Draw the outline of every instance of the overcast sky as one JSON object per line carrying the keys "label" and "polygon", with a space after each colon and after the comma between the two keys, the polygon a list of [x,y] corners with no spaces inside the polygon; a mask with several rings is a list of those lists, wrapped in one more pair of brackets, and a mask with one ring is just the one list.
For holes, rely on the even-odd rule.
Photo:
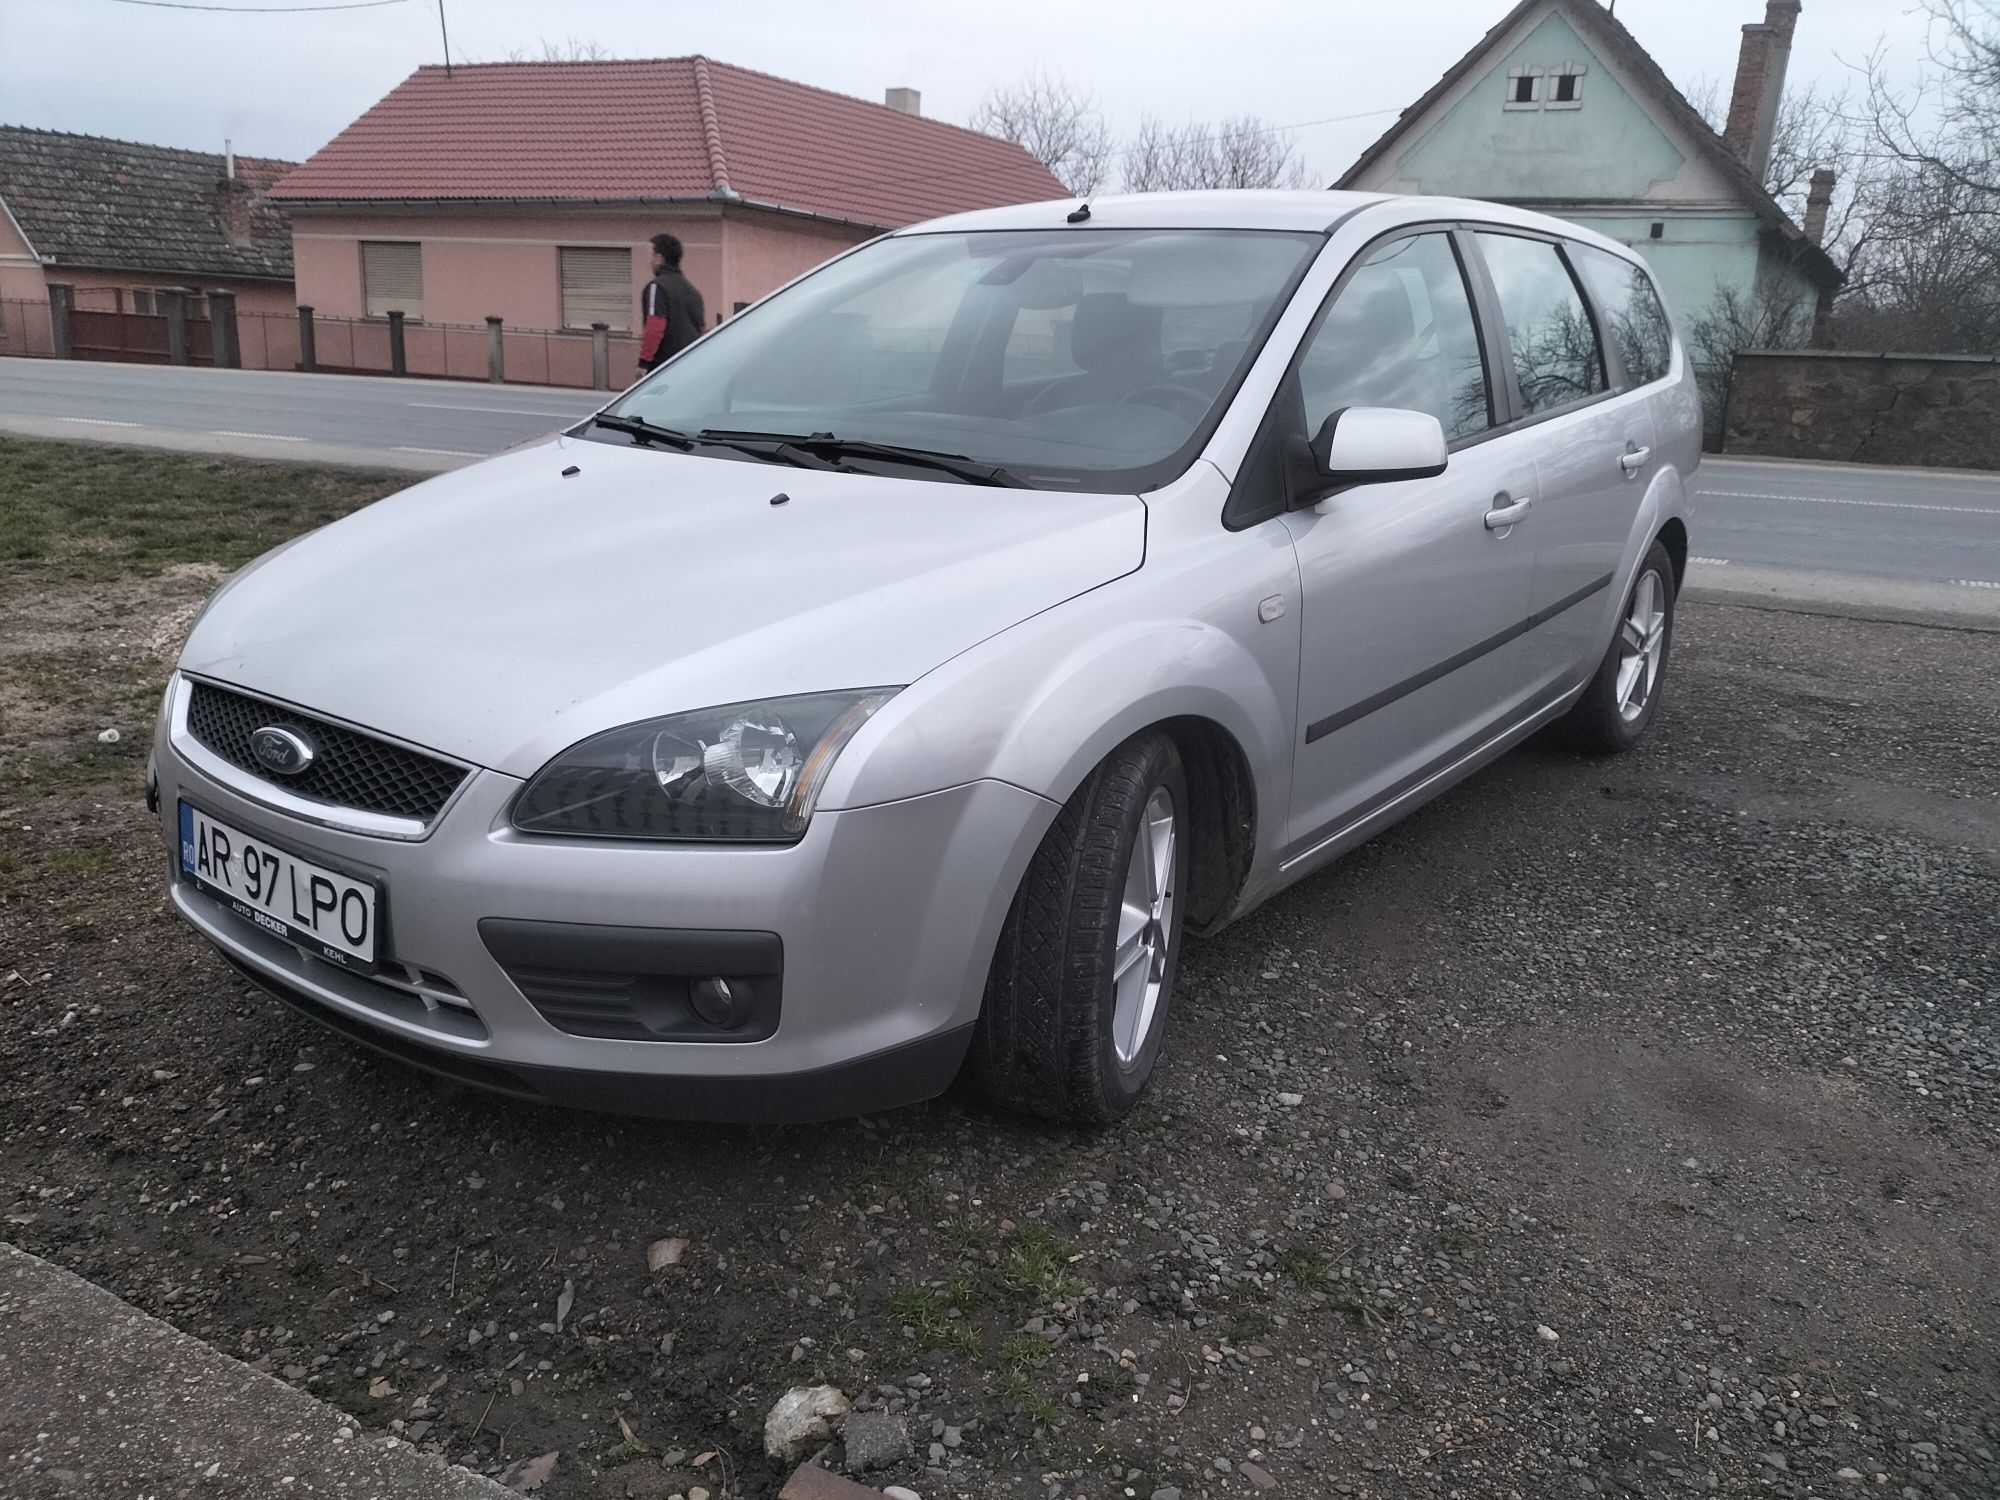
{"label": "overcast sky", "polygon": [[[963,122],[987,89],[1040,66],[1093,91],[1121,134],[1148,109],[1175,122],[1253,113],[1274,125],[1297,125],[1296,146],[1317,175],[1329,180],[1508,9],[1508,0],[1016,0],[724,0],[444,0],[454,60],[497,60],[513,49],[574,37],[634,58],[693,52],[875,100],[892,84],[922,89],[925,114]],[[99,0],[0,0],[0,121],[218,151],[227,136],[241,153],[304,159],[417,66],[442,60],[437,0],[418,0],[334,13],[225,15]],[[1743,22],[1761,19],[1764,0],[1617,0],[1617,13],[1677,83],[1715,79],[1725,99]],[[1806,0],[1790,66],[1791,83],[1838,82],[1881,39],[1904,70],[1916,63],[1924,31],[1908,0]],[[307,4],[307,0],[211,0],[212,4]],[[1372,111],[1368,118],[1302,124]]]}

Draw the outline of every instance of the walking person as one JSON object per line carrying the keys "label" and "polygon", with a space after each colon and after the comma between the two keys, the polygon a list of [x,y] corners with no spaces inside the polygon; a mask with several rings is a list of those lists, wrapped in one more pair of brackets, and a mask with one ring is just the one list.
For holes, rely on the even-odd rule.
{"label": "walking person", "polygon": [[657,367],[699,337],[706,323],[702,296],[681,271],[683,248],[679,239],[670,233],[655,234],[651,242],[654,277],[642,290],[642,343],[638,364],[642,373]]}

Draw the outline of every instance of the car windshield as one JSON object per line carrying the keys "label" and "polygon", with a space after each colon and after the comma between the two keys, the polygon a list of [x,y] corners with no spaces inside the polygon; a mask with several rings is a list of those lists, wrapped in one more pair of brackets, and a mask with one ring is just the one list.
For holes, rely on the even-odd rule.
{"label": "car windshield", "polygon": [[[609,408],[623,427],[592,429],[603,441],[647,441],[705,433],[819,440],[808,457],[885,473],[903,472],[888,447],[970,460],[1012,483],[1105,491],[1150,489],[1182,472],[1192,460],[1323,237],[1316,234],[1227,230],[1076,230],[917,234],[883,239],[851,253],[719,328]],[[805,463],[796,445],[780,454],[739,444],[735,451]]]}

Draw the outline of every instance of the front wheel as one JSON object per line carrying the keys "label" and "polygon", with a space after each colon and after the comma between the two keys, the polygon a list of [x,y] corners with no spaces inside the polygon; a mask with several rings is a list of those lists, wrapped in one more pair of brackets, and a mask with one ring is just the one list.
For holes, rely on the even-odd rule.
{"label": "front wheel", "polygon": [[1663,545],[1655,541],[1646,554],[1620,614],[1614,638],[1585,691],[1561,723],[1564,736],[1578,748],[1599,753],[1616,753],[1632,748],[1644,732],[1657,708],[1672,642],[1676,594],[1673,564]]}
{"label": "front wheel", "polygon": [[1050,1119],[1097,1124],[1121,1117],[1134,1107],[1154,1068],[1170,1007],[1180,944],[1188,859],[1189,806],[1186,775],[1177,748],[1167,736],[1149,731],[1126,742],[1105,759],[1067,802],[1032,859],[1000,936],[971,1050],[972,1071],[989,1096],[1007,1106]]}

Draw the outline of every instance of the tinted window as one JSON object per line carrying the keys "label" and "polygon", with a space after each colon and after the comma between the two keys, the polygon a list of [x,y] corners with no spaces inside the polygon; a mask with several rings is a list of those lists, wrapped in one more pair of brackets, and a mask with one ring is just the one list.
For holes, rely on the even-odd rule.
{"label": "tinted window", "polygon": [[1571,245],[1569,253],[1587,283],[1606,322],[1608,336],[1618,349],[1628,382],[1635,385],[1659,380],[1667,374],[1670,365],[1672,332],[1667,316],[1647,272],[1633,263],[1591,247]]}
{"label": "tinted window", "polygon": [[1343,287],[1300,361],[1300,377],[1308,432],[1316,432],[1331,413],[1354,405],[1414,409],[1435,415],[1451,440],[1482,431],[1491,424],[1486,380],[1470,297],[1447,234],[1430,233],[1390,242],[1371,253]]}
{"label": "tinted window", "polygon": [[1575,282],[1554,244],[1482,231],[1476,235],[1494,283],[1509,340],[1512,361],[1527,415],[1548,411],[1607,389],[1595,331]]}

